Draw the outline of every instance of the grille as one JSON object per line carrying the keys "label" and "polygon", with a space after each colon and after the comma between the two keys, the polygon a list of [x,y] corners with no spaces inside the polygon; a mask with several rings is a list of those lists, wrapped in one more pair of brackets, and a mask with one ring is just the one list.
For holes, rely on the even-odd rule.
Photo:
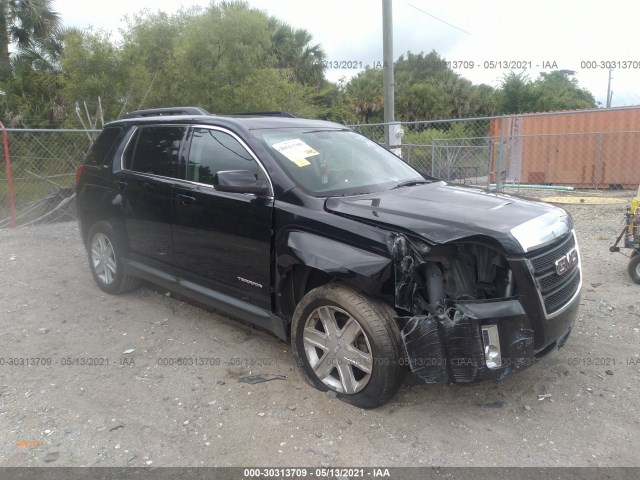
{"label": "grille", "polygon": [[547,314],[551,314],[562,308],[575,294],[580,284],[580,271],[577,264],[573,266],[561,276],[556,273],[555,262],[567,254],[571,249],[575,247],[575,240],[572,233],[558,243],[550,246],[540,252],[536,252],[528,257],[534,270],[534,277],[542,298]]}
{"label": "grille", "polygon": [[574,235],[570,234],[559,244],[555,244],[548,247],[540,253],[536,252],[534,256],[530,257],[531,262],[536,272],[542,273],[547,270],[555,270],[555,261],[569,252],[575,245]]}
{"label": "grille", "polygon": [[553,292],[543,296],[547,313],[552,313],[560,309],[568,300],[572,298],[578,287],[580,282],[580,272],[576,267],[571,274],[568,282],[566,282],[558,289]]}

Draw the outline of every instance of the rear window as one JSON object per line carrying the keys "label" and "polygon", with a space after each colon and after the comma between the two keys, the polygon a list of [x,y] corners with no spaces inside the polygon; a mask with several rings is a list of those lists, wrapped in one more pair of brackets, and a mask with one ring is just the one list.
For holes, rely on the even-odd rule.
{"label": "rear window", "polygon": [[85,164],[90,165],[97,165],[99,166],[110,163],[110,156],[113,152],[119,138],[123,130],[123,127],[106,127],[101,133],[91,147],[85,159]]}

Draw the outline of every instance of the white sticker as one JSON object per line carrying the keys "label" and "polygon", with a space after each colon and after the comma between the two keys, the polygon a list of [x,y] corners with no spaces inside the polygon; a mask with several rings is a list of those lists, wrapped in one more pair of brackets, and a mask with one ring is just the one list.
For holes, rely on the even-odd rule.
{"label": "white sticker", "polygon": [[314,149],[301,140],[299,139],[293,139],[270,145],[275,149],[291,161],[300,167],[311,165],[306,159],[308,157],[319,155],[319,152]]}

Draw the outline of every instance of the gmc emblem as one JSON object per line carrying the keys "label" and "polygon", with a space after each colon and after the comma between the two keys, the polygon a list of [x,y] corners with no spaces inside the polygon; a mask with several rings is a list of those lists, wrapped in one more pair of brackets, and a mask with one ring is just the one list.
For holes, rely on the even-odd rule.
{"label": "gmc emblem", "polygon": [[566,273],[572,267],[578,264],[578,254],[576,249],[572,248],[566,255],[562,257],[555,261],[555,267],[556,273],[560,276]]}

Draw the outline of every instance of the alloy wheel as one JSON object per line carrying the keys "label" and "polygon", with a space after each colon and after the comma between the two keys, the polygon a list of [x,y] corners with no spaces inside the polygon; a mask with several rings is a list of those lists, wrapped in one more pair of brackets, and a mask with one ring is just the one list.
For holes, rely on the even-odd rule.
{"label": "alloy wheel", "polygon": [[93,265],[93,268],[98,278],[106,285],[110,285],[114,280],[116,273],[116,260],[115,251],[108,237],[102,233],[97,233],[93,238],[91,248],[91,257]]}
{"label": "alloy wheel", "polygon": [[369,340],[365,332],[357,321],[347,311],[335,306],[322,306],[311,313],[305,323],[303,334],[303,342],[305,355],[311,367],[319,379],[331,389],[340,393],[353,394],[362,390],[369,382],[373,369],[373,354]]}

